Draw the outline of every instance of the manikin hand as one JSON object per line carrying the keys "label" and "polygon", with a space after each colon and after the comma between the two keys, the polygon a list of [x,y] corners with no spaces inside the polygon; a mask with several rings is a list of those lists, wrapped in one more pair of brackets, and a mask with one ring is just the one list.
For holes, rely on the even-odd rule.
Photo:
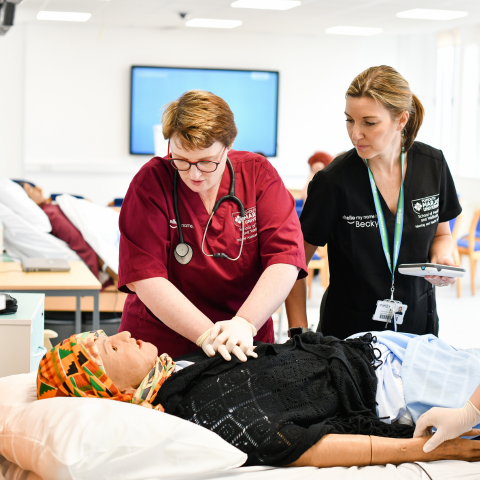
{"label": "manikin hand", "polygon": [[464,407],[460,408],[442,408],[434,407],[422,415],[417,422],[414,437],[426,436],[432,434],[432,427],[435,427],[437,430],[430,440],[423,446],[423,451],[427,453],[433,450],[445,441],[467,435],[471,436],[480,434],[480,430],[471,430],[474,426],[480,423],[480,411],[468,400]]}
{"label": "manikin hand", "polygon": [[[456,278],[440,276],[436,275],[430,275],[423,278],[435,286],[447,286],[456,283]],[[445,265],[452,266],[458,266],[450,258],[446,257],[440,257],[432,256],[430,263]]]}

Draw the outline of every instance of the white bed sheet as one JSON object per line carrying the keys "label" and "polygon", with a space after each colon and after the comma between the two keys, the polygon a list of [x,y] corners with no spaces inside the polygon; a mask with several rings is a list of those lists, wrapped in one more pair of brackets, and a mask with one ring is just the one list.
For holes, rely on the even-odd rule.
{"label": "white bed sheet", "polygon": [[103,207],[89,201],[82,199],[78,199],[70,195],[65,195],[57,196],[56,201],[62,211],[70,221],[81,233],[83,237],[101,259],[116,273],[118,273],[120,232],[118,222],[120,213],[108,207]]}
{"label": "white bed sheet", "polygon": [[[480,476],[480,462],[472,463],[457,461],[438,461],[429,463],[410,463],[397,466],[392,465],[380,466],[318,469],[313,467],[293,468],[251,467],[243,467],[216,474],[200,475],[184,477],[175,477],[175,480],[455,480],[478,480]],[[24,470],[0,456],[0,480],[52,480],[50,479],[41,479],[38,475]],[[94,480],[103,480],[99,478]]]}

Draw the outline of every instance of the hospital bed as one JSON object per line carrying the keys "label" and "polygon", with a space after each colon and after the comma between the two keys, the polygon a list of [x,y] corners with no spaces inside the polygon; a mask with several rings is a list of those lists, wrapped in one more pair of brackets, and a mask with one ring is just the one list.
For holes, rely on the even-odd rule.
{"label": "hospital bed", "polygon": [[185,420],[139,406],[101,399],[73,398],[58,398],[36,401],[36,371],[29,374],[0,378],[0,480],[110,479],[127,480],[159,479],[196,480],[383,480],[442,480],[459,479],[472,480],[480,478],[480,462],[446,461],[380,466],[318,469],[313,467],[293,468],[255,467],[240,467],[247,460],[245,455],[212,432]]}

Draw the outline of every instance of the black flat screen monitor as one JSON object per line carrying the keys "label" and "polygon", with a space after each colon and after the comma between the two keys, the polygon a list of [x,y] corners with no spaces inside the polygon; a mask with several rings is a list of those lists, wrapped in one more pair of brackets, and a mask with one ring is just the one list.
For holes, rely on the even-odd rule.
{"label": "black flat screen monitor", "polygon": [[196,89],[210,91],[224,99],[233,111],[238,132],[234,145],[234,149],[264,153],[269,158],[277,155],[277,129],[278,107],[279,73],[272,71],[157,67],[133,66],[131,72],[131,113],[130,136],[130,154],[154,155],[154,125],[161,124],[161,117],[165,104],[178,98],[186,91]]}

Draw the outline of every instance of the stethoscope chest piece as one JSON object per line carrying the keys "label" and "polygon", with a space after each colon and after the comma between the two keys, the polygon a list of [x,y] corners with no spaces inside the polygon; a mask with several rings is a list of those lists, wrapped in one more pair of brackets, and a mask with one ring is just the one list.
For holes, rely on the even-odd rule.
{"label": "stethoscope chest piece", "polygon": [[191,246],[186,243],[181,242],[183,243],[180,243],[176,246],[174,251],[174,255],[177,261],[181,264],[188,264],[191,260],[193,255],[193,251]]}

